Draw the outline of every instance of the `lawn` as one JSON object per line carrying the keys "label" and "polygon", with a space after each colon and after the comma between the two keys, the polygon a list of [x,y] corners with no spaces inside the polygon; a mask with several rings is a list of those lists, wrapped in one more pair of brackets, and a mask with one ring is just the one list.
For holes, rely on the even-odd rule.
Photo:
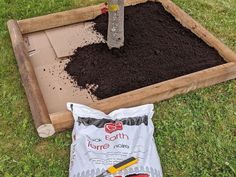
{"label": "lawn", "polygon": [[[155,110],[154,121],[156,130],[155,133],[155,139],[160,156],[165,176],[187,177],[230,176],[236,176],[236,80],[235,80],[204,89],[202,89],[155,104]],[[69,158],[69,152],[71,140],[71,131],[64,132],[47,139],[42,139],[38,137],[33,124],[25,93],[21,84],[16,62],[13,53],[6,25],[7,20],[12,19],[22,19],[64,10],[95,4],[104,0],[43,0],[39,1],[33,0],[0,0],[0,141],[0,176],[11,177],[19,176],[54,177],[68,176]],[[177,4],[235,51],[236,51],[236,0],[172,0]]]}

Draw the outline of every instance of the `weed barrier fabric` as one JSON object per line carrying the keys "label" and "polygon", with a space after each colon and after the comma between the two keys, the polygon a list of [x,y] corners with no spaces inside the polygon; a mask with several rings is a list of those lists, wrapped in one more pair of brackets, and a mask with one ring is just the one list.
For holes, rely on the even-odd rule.
{"label": "weed barrier fabric", "polygon": [[[130,6],[125,8],[125,45],[120,49],[115,49],[109,50],[106,43],[93,44],[79,48],[75,51],[65,69],[77,86],[83,89],[89,89],[91,93],[100,99],[106,98],[130,91],[154,84],[181,76],[209,68],[226,63],[216,50],[208,45],[189,30],[181,25],[175,18],[164,9],[160,3],[151,2]],[[93,20],[95,24],[94,28],[97,32],[102,34],[106,40],[108,18],[108,14],[103,14]]]}

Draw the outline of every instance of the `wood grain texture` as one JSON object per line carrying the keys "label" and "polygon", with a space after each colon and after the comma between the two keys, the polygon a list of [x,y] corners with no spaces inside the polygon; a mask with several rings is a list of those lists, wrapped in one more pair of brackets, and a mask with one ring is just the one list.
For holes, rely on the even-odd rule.
{"label": "wood grain texture", "polygon": [[100,9],[103,7],[100,5],[95,5],[97,6],[92,6],[76,9],[71,10],[62,12],[55,13],[37,17],[21,20],[18,21],[22,34],[24,34],[39,31],[67,25],[89,20],[94,19],[94,18],[102,13]]}
{"label": "wood grain texture", "polygon": [[[156,84],[146,87],[129,92],[116,96],[99,101],[89,105],[87,105],[93,108],[98,109],[106,113],[108,113],[116,109],[124,107],[129,107],[136,106],[149,103],[153,103],[161,101],[172,97],[176,95],[186,93],[193,90],[209,86],[226,81],[232,79],[236,77],[236,64],[232,62],[205,70],[194,73]],[[63,130],[73,128],[73,121],[72,114],[68,111],[58,113],[50,114],[50,118],[57,132],[63,131]]]}
{"label": "wood grain texture", "polygon": [[11,39],[13,46],[13,48],[17,62],[23,85],[26,93],[31,111],[33,118],[35,126],[37,129],[39,136],[43,137],[47,137],[53,135],[55,132],[50,119],[49,116],[41,91],[39,87],[35,73],[29,58],[27,50],[24,44],[23,38],[19,28],[17,22],[13,20],[11,20],[7,23]]}
{"label": "wood grain texture", "polygon": [[[97,5],[81,8],[65,11],[46,15],[27,19],[17,21],[20,27],[20,29],[22,34],[25,34],[39,31],[58,27],[77,23],[86,21],[91,20],[95,18],[99,15],[102,14],[102,9],[106,8],[108,6],[104,3],[102,3]],[[134,5],[140,3],[147,2],[147,0],[126,0],[125,2],[125,6]]]}

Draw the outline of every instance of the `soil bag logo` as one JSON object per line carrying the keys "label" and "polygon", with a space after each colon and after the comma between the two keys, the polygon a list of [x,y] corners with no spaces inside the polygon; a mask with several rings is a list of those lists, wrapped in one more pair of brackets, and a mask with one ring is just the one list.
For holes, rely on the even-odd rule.
{"label": "soil bag logo", "polygon": [[123,123],[120,121],[113,123],[106,123],[104,127],[106,132],[108,133],[112,133],[119,130],[123,130]]}

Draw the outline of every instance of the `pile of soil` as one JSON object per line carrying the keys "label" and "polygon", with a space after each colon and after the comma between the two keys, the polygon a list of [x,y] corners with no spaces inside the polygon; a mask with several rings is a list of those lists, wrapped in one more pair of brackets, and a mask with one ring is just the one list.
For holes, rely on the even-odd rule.
{"label": "pile of soil", "polygon": [[[128,7],[125,8],[125,45],[119,50],[117,49],[109,50],[105,43],[95,44],[90,45],[77,49],[65,69],[80,88],[87,88],[92,85],[98,86],[90,89],[94,95],[101,99],[109,97],[133,90],[181,76],[226,63],[224,59],[219,55],[217,51],[209,46],[189,30],[181,25],[172,15],[165,11],[160,3],[148,2],[146,3]],[[96,31],[102,34],[106,39],[107,30],[108,14],[104,14],[94,19]]]}

